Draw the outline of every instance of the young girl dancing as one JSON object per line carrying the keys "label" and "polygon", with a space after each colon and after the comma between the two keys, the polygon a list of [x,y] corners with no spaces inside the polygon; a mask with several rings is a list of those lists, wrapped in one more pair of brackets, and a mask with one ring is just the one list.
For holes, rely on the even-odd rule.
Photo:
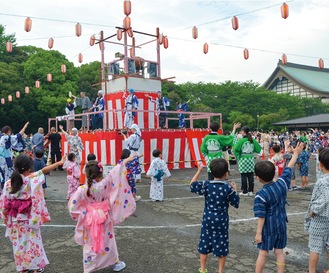
{"label": "young girl dancing", "polygon": [[42,224],[50,221],[50,217],[45,203],[42,186],[45,180],[44,174],[49,172],[63,164],[65,157],[60,161],[46,167],[34,173],[30,173],[33,163],[31,158],[23,154],[16,156],[14,163],[14,171],[10,179],[5,183],[4,190],[0,198],[0,216],[4,221],[6,228],[5,236],[10,238],[13,245],[13,250],[16,267],[16,270],[22,273],[27,272],[31,273],[44,272],[44,268],[49,264],[43,245],[40,230]]}
{"label": "young girl dancing", "polygon": [[85,273],[93,272],[113,265],[113,271],[117,272],[126,267],[125,263],[119,259],[114,232],[114,226],[121,223],[135,211],[136,205],[131,189],[126,178],[126,164],[134,159],[136,155],[133,153],[130,157],[126,159],[111,170],[107,176],[103,179],[103,167],[98,161],[92,160],[87,163],[85,171],[86,171],[87,183],[79,187],[77,191],[71,197],[69,203],[69,211],[73,220],[77,221],[75,232],[75,239],[76,243],[83,246],[83,265]]}
{"label": "young girl dancing", "polygon": [[64,169],[67,171],[67,178],[68,188],[67,199],[68,201],[73,194],[78,188],[80,184],[79,177],[80,179],[80,168],[78,164],[76,162],[76,155],[73,153],[69,153],[67,159],[64,163],[63,168]]}

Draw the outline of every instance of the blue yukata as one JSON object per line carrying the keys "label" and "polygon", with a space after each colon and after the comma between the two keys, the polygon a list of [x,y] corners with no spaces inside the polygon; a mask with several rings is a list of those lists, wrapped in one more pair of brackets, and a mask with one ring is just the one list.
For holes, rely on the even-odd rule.
{"label": "blue yukata", "polygon": [[300,176],[308,176],[309,166],[310,153],[308,151],[304,150],[299,154],[297,161],[298,164],[302,164],[300,166]]}
{"label": "blue yukata", "polygon": [[[33,161],[34,168],[34,172],[36,172],[43,169],[46,166],[45,162],[43,158],[34,158]],[[44,178],[44,183],[42,183],[42,187],[43,189],[47,188],[46,179],[46,175]]]}
{"label": "blue yukata", "polygon": [[286,167],[283,171],[282,176],[278,178],[276,182],[272,182],[265,184],[261,190],[256,193],[254,201],[254,213],[255,217],[265,218],[265,222],[262,231],[262,242],[257,245],[259,249],[268,251],[274,249],[283,249],[287,243],[287,225],[286,203],[286,199],[292,176],[292,168]]}
{"label": "blue yukata", "polygon": [[229,204],[237,208],[239,207],[239,196],[226,181],[217,180],[207,181],[200,181],[192,182],[190,186],[190,191],[205,196],[205,205],[202,222],[200,239],[199,241],[198,250],[200,254],[207,254],[213,252],[213,255],[219,257],[224,257],[228,255],[229,251],[229,236],[228,232],[229,228],[229,217],[228,212]]}
{"label": "blue yukata", "polygon": [[188,104],[186,103],[179,103],[176,108],[176,111],[178,111],[182,112],[182,113],[178,114],[179,122],[179,128],[184,128],[186,127],[185,118],[185,114],[183,112],[184,112],[188,111]]}
{"label": "blue yukata", "polygon": [[[127,175],[126,175],[128,183],[131,188],[132,193],[135,194],[136,194],[137,190],[136,189],[136,175],[141,173],[141,168],[139,162],[139,158],[137,155],[134,159],[126,164],[127,171]],[[119,164],[124,161],[121,158],[118,163]]]}

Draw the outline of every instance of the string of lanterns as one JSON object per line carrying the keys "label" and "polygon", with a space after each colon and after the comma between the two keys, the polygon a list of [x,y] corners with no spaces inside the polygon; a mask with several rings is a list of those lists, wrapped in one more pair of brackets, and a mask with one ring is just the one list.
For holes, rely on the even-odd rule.
{"label": "string of lanterns", "polygon": [[[129,0],[123,0],[123,9],[125,16],[123,23],[123,29],[127,32],[128,36],[132,38],[134,34],[131,24],[131,19],[129,16],[132,10],[131,1]],[[158,44],[163,46],[166,50],[169,46],[169,42],[168,37],[161,33],[158,37]],[[281,17],[286,20],[289,16],[289,6],[285,3],[283,3],[280,8],[281,12]],[[32,28],[32,21],[30,17],[26,17],[24,25],[24,29],[26,32],[30,32]],[[235,31],[239,29],[239,21],[237,16],[233,16],[231,20],[232,27]],[[75,28],[75,36],[80,37],[82,33],[82,27],[80,23],[76,23]],[[198,30],[197,26],[193,26],[192,31],[192,38],[197,40],[198,36]],[[118,40],[121,41],[123,34],[123,30],[118,28],[116,36]],[[243,56],[245,60],[249,60],[249,51],[246,47],[243,51]],[[6,52],[12,52],[12,42],[8,41],[6,44]],[[209,52],[209,44],[204,42],[203,49],[203,53],[206,54]],[[51,36],[48,41],[48,48],[52,49],[54,45],[54,40]],[[95,34],[90,37],[89,45],[94,46],[96,39]],[[324,69],[324,62],[321,57],[318,61],[318,65],[320,69]],[[287,55],[283,53],[281,61],[285,66],[287,63]],[[82,53],[78,53],[78,59],[79,63],[83,63],[83,57]],[[66,73],[66,67],[64,63],[61,67],[61,71],[63,74]],[[52,81],[52,74],[48,73],[47,76],[47,81],[50,82]],[[40,88],[40,81],[39,80],[35,81],[35,88]],[[25,93],[29,94],[30,91],[28,85],[25,88]],[[16,98],[20,98],[20,92],[18,90],[15,94]],[[100,49],[102,50],[104,46],[102,41],[99,44]],[[133,56],[134,49],[130,47],[130,55]],[[11,94],[8,97],[8,101],[11,102],[13,98]],[[1,97],[1,104],[5,104],[5,99]]]}

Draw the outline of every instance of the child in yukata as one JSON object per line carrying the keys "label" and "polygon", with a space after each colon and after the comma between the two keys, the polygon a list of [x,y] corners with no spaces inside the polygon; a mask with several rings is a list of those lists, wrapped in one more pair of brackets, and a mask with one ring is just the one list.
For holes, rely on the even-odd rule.
{"label": "child in yukata", "polygon": [[236,185],[233,181],[230,185],[227,181],[228,175],[228,164],[226,160],[221,158],[212,160],[210,164],[210,171],[215,178],[214,180],[198,181],[198,179],[202,171],[202,163],[199,164],[197,172],[191,180],[190,191],[205,196],[205,205],[202,222],[201,233],[198,248],[200,255],[200,266],[199,273],[208,273],[206,267],[207,259],[207,255],[212,252],[214,256],[218,257],[218,272],[223,273],[227,256],[229,252],[229,236],[228,232],[229,228],[229,222],[228,209],[230,204],[238,209],[240,198],[236,191]]}
{"label": "child in yukata", "polygon": [[71,216],[77,223],[75,231],[75,239],[76,243],[83,246],[83,263],[84,273],[93,272],[111,266],[113,271],[120,271],[126,267],[125,263],[119,260],[119,258],[114,231],[114,226],[120,224],[128,217],[135,212],[136,204],[126,177],[126,164],[134,159],[135,155],[131,155],[130,157],[124,160],[110,171],[107,176],[103,179],[103,167],[100,162],[92,160],[87,163],[86,168],[86,174],[87,180],[85,185],[80,186],[70,199],[68,206]]}
{"label": "child in yukata", "polygon": [[150,199],[154,201],[163,201],[164,197],[163,185],[164,179],[165,178],[170,177],[171,175],[165,162],[161,159],[162,153],[160,150],[156,149],[152,152],[152,154],[154,158],[151,163],[150,167],[146,174],[149,177],[151,177],[150,195]]}
{"label": "child in yukata", "polygon": [[280,145],[276,145],[276,144],[272,146],[272,148],[275,154],[273,156],[270,160],[275,166],[276,171],[275,180],[282,175],[282,174],[284,167],[284,158],[282,152],[281,154],[281,149]]}
{"label": "child in yukata", "polygon": [[276,182],[272,181],[275,175],[275,167],[273,163],[269,161],[265,161],[257,162],[255,166],[255,174],[259,182],[263,184],[263,188],[256,193],[254,201],[254,213],[255,217],[258,217],[258,224],[255,238],[259,251],[258,257],[256,263],[256,268],[255,273],[262,273],[270,250],[274,249],[274,253],[276,257],[277,272],[280,273],[285,271],[285,255],[283,252],[283,248],[285,248],[287,243],[287,216],[285,207],[287,202],[286,199],[292,176],[292,169],[296,162],[298,155],[303,151],[303,143],[299,143],[294,151],[293,155],[287,167],[283,171],[282,176],[278,178]]}
{"label": "child in yukata", "polygon": [[[141,173],[141,168],[139,162],[139,157],[142,157],[143,155],[136,156],[136,154],[134,160],[131,161],[126,164],[127,170],[127,176],[128,184],[130,185],[132,193],[134,197],[136,202],[140,200],[141,198],[141,196],[137,195],[136,182],[136,175]],[[129,157],[131,155],[131,151],[129,149],[125,149],[122,151],[121,158],[118,163],[119,164]]]}
{"label": "child in yukata", "polygon": [[[293,146],[291,145],[290,144],[287,148],[286,152],[283,156],[283,157],[285,161],[284,167],[287,167],[293,155]],[[296,184],[296,165],[294,165],[294,167],[292,169],[292,177],[290,186],[289,191],[293,191],[298,189],[297,185]]]}
{"label": "child in yukata", "polygon": [[78,164],[76,162],[76,155],[73,153],[69,153],[67,159],[63,165],[63,169],[67,171],[67,178],[68,188],[67,199],[68,201],[71,197],[73,195],[80,185],[80,180],[79,182],[80,176],[80,168]]}
{"label": "child in yukata", "polygon": [[[35,159],[34,157],[33,161],[34,169],[33,167],[34,172],[36,172],[43,169],[46,165],[44,159],[44,151],[39,149],[35,150]],[[47,186],[46,181],[46,177],[45,175],[44,183],[42,185],[44,196],[45,200],[46,198],[46,190]]]}
{"label": "child in yukata", "polygon": [[6,228],[5,236],[9,238],[12,243],[16,269],[19,272],[26,272],[33,273],[44,272],[45,268],[49,262],[46,255],[43,244],[40,229],[43,224],[50,221],[50,216],[47,209],[42,190],[42,185],[45,180],[44,174],[48,173],[63,164],[65,158],[36,172],[30,172],[33,167],[33,162],[31,158],[23,154],[19,154],[14,161],[14,171],[10,179],[5,183],[4,190],[0,198],[0,216],[4,221]]}
{"label": "child in yukata", "polygon": [[324,249],[329,257],[329,211],[329,149],[323,149],[319,155],[319,167],[322,172],[322,174],[315,184],[313,189],[312,196],[308,210],[305,217],[305,231],[309,233],[309,238],[308,247],[310,248],[309,265],[309,273],[316,273],[319,256]]}
{"label": "child in yukata", "polygon": [[308,179],[309,165],[310,153],[306,150],[307,144],[303,142],[304,148],[302,152],[299,156],[297,160],[298,165],[298,169],[300,172],[300,174],[302,181],[301,189],[307,189],[308,187]]}

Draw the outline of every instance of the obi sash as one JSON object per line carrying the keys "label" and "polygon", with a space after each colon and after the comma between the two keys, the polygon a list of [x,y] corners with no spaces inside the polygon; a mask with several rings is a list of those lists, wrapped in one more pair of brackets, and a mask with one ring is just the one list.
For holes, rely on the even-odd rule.
{"label": "obi sash", "polygon": [[16,199],[7,199],[6,197],[4,204],[5,209],[9,212],[7,214],[12,217],[17,217],[17,214],[29,214],[31,209],[32,203],[31,199],[24,200]]}
{"label": "obi sash", "polygon": [[87,204],[87,210],[85,223],[85,227],[89,229],[90,229],[90,235],[93,240],[93,244],[92,249],[95,253],[100,253],[104,248],[104,224],[109,215],[109,210],[110,210],[108,201],[102,201],[104,202],[96,203],[91,203]]}

